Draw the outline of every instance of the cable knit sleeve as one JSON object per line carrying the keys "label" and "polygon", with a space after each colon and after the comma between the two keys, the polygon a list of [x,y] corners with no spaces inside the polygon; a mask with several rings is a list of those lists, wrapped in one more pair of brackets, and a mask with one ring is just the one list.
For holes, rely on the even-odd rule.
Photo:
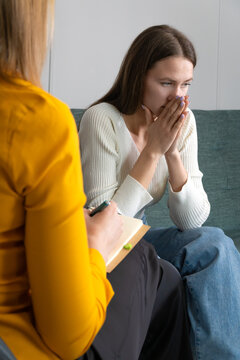
{"label": "cable knit sleeve", "polygon": [[[122,127],[122,121],[118,122],[119,114],[116,109],[107,104],[101,104],[88,109],[85,113],[81,121],[79,134],[80,138],[81,153],[84,182],[84,188],[87,195],[87,206],[96,206],[105,200],[114,200],[117,204],[120,212],[128,216],[134,216],[147,204],[152,200],[152,197],[146,189],[128,174],[129,170],[135,163],[130,164],[132,160],[131,156],[129,157],[128,147],[131,145]],[[124,151],[127,155],[124,161]]]}
{"label": "cable knit sleeve", "polygon": [[168,203],[170,215],[171,218],[178,228],[182,230],[199,227],[205,222],[209,215],[210,211],[210,205],[202,184],[202,177],[203,175],[199,169],[198,162],[198,147],[196,123],[194,115],[190,109],[189,114],[187,118],[179,140],[178,147],[183,164],[188,174],[188,179],[186,184],[185,184],[180,192],[174,192],[169,182],[169,196]]}

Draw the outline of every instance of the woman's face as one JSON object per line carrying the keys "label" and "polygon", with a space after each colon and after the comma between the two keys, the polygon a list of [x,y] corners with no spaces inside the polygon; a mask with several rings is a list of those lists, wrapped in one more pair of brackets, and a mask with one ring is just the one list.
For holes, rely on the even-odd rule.
{"label": "woman's face", "polygon": [[162,107],[164,107],[171,98],[178,96],[186,96],[190,85],[193,78],[193,64],[187,59],[183,57],[178,57],[172,56],[156,62],[152,68],[147,72],[145,77],[144,84],[143,105],[145,105],[157,116],[160,112]]}

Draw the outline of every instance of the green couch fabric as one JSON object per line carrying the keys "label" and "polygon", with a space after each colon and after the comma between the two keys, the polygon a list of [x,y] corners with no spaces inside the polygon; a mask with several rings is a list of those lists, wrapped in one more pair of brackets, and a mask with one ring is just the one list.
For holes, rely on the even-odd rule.
{"label": "green couch fabric", "polygon": [[[204,187],[208,195],[211,206],[211,213],[204,225],[220,227],[229,236],[234,240],[240,251],[240,110],[193,110],[197,122],[199,149],[198,151],[199,157],[199,165],[200,169],[203,173],[203,181]],[[153,227],[166,227],[174,225],[169,217],[167,205],[167,191],[159,203],[151,207],[147,212],[148,223]],[[80,109],[72,109],[78,128],[84,110]]]}

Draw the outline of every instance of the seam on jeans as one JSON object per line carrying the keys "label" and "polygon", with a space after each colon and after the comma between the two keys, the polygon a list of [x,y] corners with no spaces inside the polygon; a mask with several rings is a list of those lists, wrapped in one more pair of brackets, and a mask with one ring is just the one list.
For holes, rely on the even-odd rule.
{"label": "seam on jeans", "polygon": [[[191,276],[192,272],[185,274],[187,275],[182,275],[181,270],[181,269],[176,266],[177,259],[182,257],[182,255],[178,253],[177,253],[173,259],[174,260],[170,260],[170,261],[179,272],[180,273],[183,280],[185,279],[185,281],[183,281],[185,289],[187,304],[187,311],[189,308],[188,303],[190,303],[190,301],[188,298],[188,290],[195,304],[196,316],[196,324],[194,333],[195,335],[194,343],[195,347],[195,355],[194,353],[195,360],[202,360],[201,351],[200,352],[201,347],[200,342],[200,330],[201,330],[199,313],[200,313],[197,300],[196,300],[194,291],[192,285],[192,281],[190,278],[190,274]],[[187,260],[185,260],[184,263],[187,268],[191,267],[191,266]],[[196,358],[195,356],[196,353]]]}

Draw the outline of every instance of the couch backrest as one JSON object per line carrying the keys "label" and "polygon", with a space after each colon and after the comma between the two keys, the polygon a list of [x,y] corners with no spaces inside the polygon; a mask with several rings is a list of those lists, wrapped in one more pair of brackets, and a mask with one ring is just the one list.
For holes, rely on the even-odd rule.
{"label": "couch backrest", "polygon": [[[205,225],[213,226],[217,226],[225,230],[231,237],[240,239],[240,110],[193,110],[196,120],[198,132],[199,152],[199,165],[200,169],[203,173],[203,183],[211,204],[211,213]],[[148,221],[151,226],[169,226],[173,224],[169,218],[167,206],[167,195],[166,193],[160,203],[151,207],[151,210],[147,212]],[[84,110],[80,109],[71,109],[78,127]]]}

